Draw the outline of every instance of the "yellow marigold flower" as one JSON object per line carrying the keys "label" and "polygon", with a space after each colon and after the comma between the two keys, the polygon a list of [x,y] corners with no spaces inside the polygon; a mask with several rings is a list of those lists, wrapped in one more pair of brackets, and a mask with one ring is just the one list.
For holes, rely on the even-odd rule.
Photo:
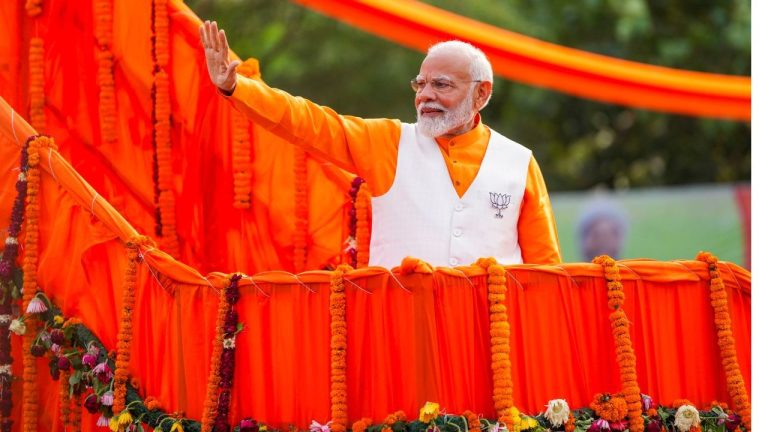
{"label": "yellow marigold flower", "polygon": [[176,421],[178,422],[174,422],[171,428],[170,432],[184,432],[181,422]]}
{"label": "yellow marigold flower", "polygon": [[55,325],[61,325],[64,321],[64,320],[63,316],[59,315],[56,315],[53,320]]}
{"label": "yellow marigold flower", "polygon": [[536,428],[538,425],[538,423],[536,419],[531,417],[523,417],[522,421],[521,422],[521,429],[524,430]]}
{"label": "yellow marigold flower", "polygon": [[124,427],[129,425],[132,423],[133,419],[129,411],[127,409],[122,412],[121,412],[117,421],[118,425]]}
{"label": "yellow marigold flower", "polygon": [[424,423],[430,423],[438,417],[439,411],[439,404],[432,402],[426,402],[426,404],[420,409],[419,414],[419,420]]}
{"label": "yellow marigold flower", "polygon": [[267,426],[266,425],[262,425],[259,428],[259,430],[260,432],[264,432],[268,430]]}
{"label": "yellow marigold flower", "polygon": [[118,417],[116,416],[114,416],[109,419],[109,427],[111,431],[116,432],[118,431],[119,427],[118,421]]}

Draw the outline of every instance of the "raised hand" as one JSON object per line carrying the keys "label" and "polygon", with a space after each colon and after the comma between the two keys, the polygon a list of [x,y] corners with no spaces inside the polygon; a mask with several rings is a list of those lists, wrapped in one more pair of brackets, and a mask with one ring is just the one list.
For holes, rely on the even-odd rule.
{"label": "raised hand", "polygon": [[205,52],[207,66],[210,78],[213,84],[223,91],[229,93],[233,92],[236,82],[236,74],[235,70],[240,61],[229,61],[229,48],[226,36],[224,30],[219,30],[216,22],[205,21],[199,28],[201,41],[203,45]]}

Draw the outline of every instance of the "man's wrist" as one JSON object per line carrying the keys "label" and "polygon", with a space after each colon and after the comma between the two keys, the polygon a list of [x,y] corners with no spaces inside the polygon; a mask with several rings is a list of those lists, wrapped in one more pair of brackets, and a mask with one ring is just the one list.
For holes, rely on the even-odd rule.
{"label": "man's wrist", "polygon": [[218,88],[218,91],[223,95],[227,97],[231,97],[234,92],[237,83],[235,81],[235,83],[230,90],[226,90],[221,88]]}

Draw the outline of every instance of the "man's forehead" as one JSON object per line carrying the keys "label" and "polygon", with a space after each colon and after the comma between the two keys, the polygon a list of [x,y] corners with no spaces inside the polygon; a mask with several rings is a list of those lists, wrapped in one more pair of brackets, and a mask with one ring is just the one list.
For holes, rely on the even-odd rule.
{"label": "man's forehead", "polygon": [[457,52],[442,52],[429,54],[422,63],[418,74],[426,79],[435,79],[441,76],[447,79],[463,79],[470,74],[470,64],[469,59]]}

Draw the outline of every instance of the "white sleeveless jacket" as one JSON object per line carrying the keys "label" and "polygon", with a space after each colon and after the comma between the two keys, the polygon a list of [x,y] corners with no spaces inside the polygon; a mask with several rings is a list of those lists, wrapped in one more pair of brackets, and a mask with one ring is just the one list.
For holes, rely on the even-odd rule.
{"label": "white sleeveless jacket", "polygon": [[402,124],[395,177],[391,188],[381,196],[372,198],[372,235],[370,247],[370,265],[390,268],[400,265],[404,257],[413,256],[436,266],[470,265],[479,257],[495,257],[501,264],[514,264],[523,262],[518,241],[517,225],[532,151],[491,130],[490,141],[476,177],[461,199],[457,195],[443,157],[435,140],[421,135],[413,124]]}

